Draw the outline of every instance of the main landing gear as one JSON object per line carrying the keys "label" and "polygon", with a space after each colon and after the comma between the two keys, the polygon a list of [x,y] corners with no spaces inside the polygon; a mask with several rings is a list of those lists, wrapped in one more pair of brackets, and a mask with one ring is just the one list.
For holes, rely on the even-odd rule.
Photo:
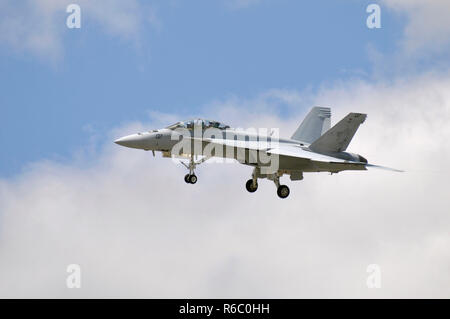
{"label": "main landing gear", "polygon": [[284,185],[280,185],[277,189],[277,195],[281,198],[287,198],[289,196],[290,192],[290,190],[288,186]]}
{"label": "main landing gear", "polygon": [[277,188],[277,195],[281,198],[283,199],[288,197],[290,193],[290,190],[288,186],[284,185],[280,185],[279,178],[280,176],[277,174],[275,174],[267,178],[271,179],[274,182]]}
{"label": "main landing gear", "polygon": [[258,189],[258,185],[256,182],[254,185],[253,179],[249,179],[246,184],[246,188],[248,192],[252,193],[254,192]]}
{"label": "main landing gear", "polygon": [[269,175],[261,175],[259,169],[255,168],[252,174],[252,179],[249,179],[246,183],[246,187],[247,191],[251,193],[255,192],[258,188],[258,184],[257,181],[258,177],[265,177],[273,181],[275,184],[277,188],[277,195],[281,198],[286,198],[290,195],[290,190],[288,186],[284,185],[280,185],[279,178],[280,177],[277,173]]}

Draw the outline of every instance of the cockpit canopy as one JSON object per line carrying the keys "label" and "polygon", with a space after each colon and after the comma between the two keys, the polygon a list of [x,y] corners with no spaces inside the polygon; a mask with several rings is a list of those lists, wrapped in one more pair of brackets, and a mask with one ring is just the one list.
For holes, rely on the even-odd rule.
{"label": "cockpit canopy", "polygon": [[194,119],[196,120],[181,121],[167,127],[169,129],[175,129],[179,128],[192,129],[196,126],[198,127],[202,127],[202,129],[214,128],[221,129],[226,129],[231,127],[220,122],[216,121],[201,119]]}

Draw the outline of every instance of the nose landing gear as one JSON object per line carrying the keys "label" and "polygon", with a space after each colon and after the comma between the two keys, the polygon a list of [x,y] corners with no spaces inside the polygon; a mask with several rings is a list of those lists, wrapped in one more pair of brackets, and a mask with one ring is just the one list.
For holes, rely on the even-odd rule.
{"label": "nose landing gear", "polygon": [[197,181],[197,176],[193,174],[192,175],[190,174],[186,174],[184,178],[184,179],[186,183],[195,184]]}
{"label": "nose landing gear", "polygon": [[185,175],[184,180],[187,183],[191,184],[195,184],[197,181],[197,177],[194,172],[195,169],[197,165],[199,165],[209,159],[211,157],[205,157],[200,160],[196,162],[194,161],[194,157],[192,154],[190,157],[189,163],[187,164],[181,161],[180,161],[189,171],[189,173]]}

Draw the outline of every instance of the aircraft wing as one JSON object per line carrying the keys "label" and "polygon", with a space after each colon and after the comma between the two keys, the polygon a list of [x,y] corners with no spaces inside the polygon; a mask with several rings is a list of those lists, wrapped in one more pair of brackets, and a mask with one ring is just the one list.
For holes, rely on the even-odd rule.
{"label": "aircraft wing", "polygon": [[386,170],[397,172],[403,172],[405,171],[393,168],[377,165],[371,164],[370,164],[365,165],[370,168],[374,168]]}
{"label": "aircraft wing", "polygon": [[224,146],[240,148],[260,151],[264,151],[269,150],[270,146],[274,144],[267,141],[250,141],[234,140],[224,139],[206,138],[200,139],[202,138],[191,138],[195,141],[200,141],[204,143],[213,144]]}
{"label": "aircraft wing", "polygon": [[398,172],[404,172],[404,171],[392,168],[366,163],[346,160],[333,157],[317,153],[307,150],[295,145],[278,144],[267,142],[269,141],[244,141],[238,140],[216,139],[207,138],[201,139],[194,138],[194,140],[202,141],[204,143],[210,143],[222,146],[232,147],[250,150],[263,151],[271,155],[271,154],[311,161],[311,162],[323,165],[330,164],[330,168],[334,167],[338,167],[342,168],[347,167],[349,168],[366,170],[368,168],[374,168],[388,170]]}
{"label": "aircraft wing", "polygon": [[313,161],[331,163],[357,163],[359,162],[354,162],[333,157],[320,154],[306,150],[299,147],[283,145],[277,148],[271,148],[266,151],[269,154],[277,154],[277,155],[293,157],[312,160]]}
{"label": "aircraft wing", "polygon": [[205,143],[212,143],[218,145],[260,151],[264,151],[270,155],[272,154],[313,161],[313,162],[343,164],[355,164],[359,166],[363,166],[366,164],[363,163],[345,160],[309,151],[294,145],[288,145],[276,143],[272,143],[265,141],[242,141],[238,140],[216,139],[208,139],[201,139]]}
{"label": "aircraft wing", "polygon": [[346,160],[333,157],[313,152],[294,145],[280,145],[280,147],[268,149],[266,152],[269,154],[277,154],[282,158],[294,160],[303,160],[304,166],[303,171],[322,171],[337,172],[345,170],[366,170],[365,163]]}

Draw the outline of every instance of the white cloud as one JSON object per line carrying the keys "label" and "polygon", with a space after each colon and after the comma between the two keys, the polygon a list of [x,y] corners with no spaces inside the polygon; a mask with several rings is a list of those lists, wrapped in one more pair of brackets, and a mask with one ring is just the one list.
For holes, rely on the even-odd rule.
{"label": "white cloud", "polygon": [[[450,223],[448,190],[450,149],[448,145],[450,112],[450,77],[428,76],[391,84],[346,83],[323,89],[317,93],[273,90],[251,100],[242,100],[236,97],[205,107],[205,115],[235,124],[280,126],[282,135],[287,136],[295,129],[310,103],[333,106],[335,122],[349,111],[363,111],[369,114],[351,145],[351,150],[363,154],[371,161],[409,170],[404,175],[381,171],[349,172],[330,176],[326,174],[307,174],[302,182],[292,182],[284,178],[291,188],[291,196],[285,200],[278,199],[271,181],[262,181],[256,194],[248,194],[243,186],[251,171],[249,167],[236,165],[205,164],[198,169],[199,183],[187,186],[183,180],[185,169],[169,160],[151,157],[151,153],[122,148],[107,141],[95,164],[42,162],[29,167],[23,175],[0,182],[0,296],[7,297],[449,297],[450,274],[449,233]],[[77,291],[65,288],[66,266],[73,262],[82,266],[82,288]],[[382,289],[366,288],[366,266],[379,263],[382,273]],[[114,132],[110,138],[141,130],[141,126],[153,129],[155,123],[133,125]],[[288,111],[289,118],[275,116],[280,105],[298,105],[298,111]]]}
{"label": "white cloud", "polygon": [[383,3],[389,8],[399,13],[407,15],[407,23],[404,32],[404,36],[403,45],[407,54],[422,52],[430,52],[434,53],[449,49],[450,41],[450,22],[448,18],[450,11],[450,2],[447,0],[435,0],[431,1],[415,0],[383,0]]}
{"label": "white cloud", "polygon": [[[26,54],[31,53],[45,59],[53,61],[61,59],[64,53],[64,36],[68,31],[66,24],[66,19],[69,15],[66,11],[66,6],[74,1],[66,0],[25,0],[21,1],[3,0],[0,4],[0,45],[10,48],[18,52]],[[143,26],[148,23],[157,27],[161,24],[156,16],[153,8],[136,0],[125,1],[115,0],[92,1],[86,0],[80,0],[75,2],[81,6],[82,29],[87,27],[86,22],[98,23],[106,34],[133,42],[138,46]]]}

